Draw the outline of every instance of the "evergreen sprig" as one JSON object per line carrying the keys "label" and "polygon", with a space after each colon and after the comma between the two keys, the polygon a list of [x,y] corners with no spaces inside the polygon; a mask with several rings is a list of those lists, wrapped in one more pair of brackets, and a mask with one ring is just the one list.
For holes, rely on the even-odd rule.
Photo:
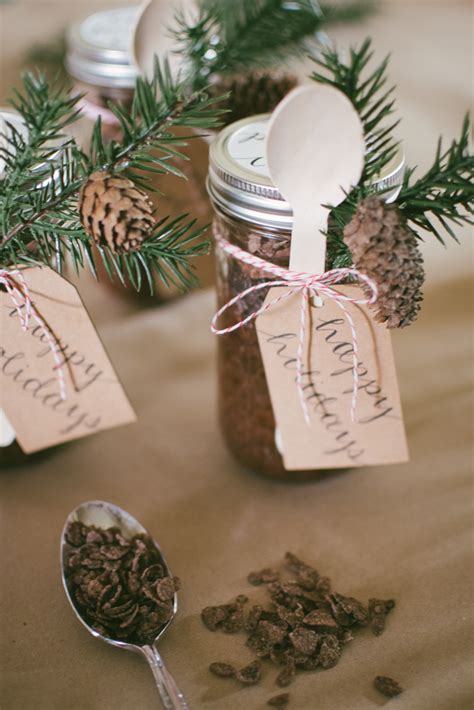
{"label": "evergreen sprig", "polygon": [[327,246],[328,262],[331,268],[350,266],[352,259],[351,254],[343,240],[342,233],[344,228],[351,220],[359,201],[375,190],[374,183],[397,152],[398,144],[394,132],[399,120],[391,120],[396,107],[393,95],[395,87],[388,84],[388,57],[384,58],[374,69],[369,68],[374,55],[370,39],[366,39],[359,47],[350,49],[347,59],[333,46],[325,47],[318,57],[311,57],[318,68],[311,76],[314,81],[330,85],[343,92],[353,104],[358,113],[362,123],[366,147],[365,161],[361,180],[342,203],[331,211],[327,236]]}
{"label": "evergreen sprig", "polygon": [[414,232],[420,229],[430,232],[443,244],[446,231],[453,239],[458,240],[450,223],[461,226],[465,223],[473,224],[474,206],[474,156],[469,153],[470,133],[470,123],[469,116],[465,116],[459,140],[453,140],[448,149],[443,151],[442,139],[440,138],[433,163],[424,175],[412,182],[415,167],[407,169],[400,194],[397,199],[397,204]]}
{"label": "evergreen sprig", "polygon": [[363,174],[361,180],[363,184],[368,184],[378,177],[383,169],[394,157],[398,149],[398,142],[394,136],[394,131],[398,124],[398,120],[387,123],[387,119],[394,113],[395,101],[393,97],[395,86],[388,86],[388,68],[389,57],[385,58],[374,70],[367,74],[366,70],[374,55],[371,46],[371,41],[368,37],[359,48],[350,48],[347,63],[335,48],[331,47],[322,49],[321,56],[312,59],[323,70],[314,72],[311,78],[316,81],[328,84],[342,91],[351,101],[358,113],[362,123],[366,145],[366,156]]}
{"label": "evergreen sprig", "polygon": [[108,273],[139,288],[144,277],[152,288],[154,272],[167,282],[187,287],[192,283],[192,274],[187,259],[203,252],[207,247],[202,231],[184,216],[172,221],[165,219],[159,221],[152,235],[144,241],[138,251],[118,256],[107,246],[94,251],[90,238],[79,221],[77,199],[84,181],[95,171],[125,172],[134,182],[150,189],[149,173],[183,175],[173,163],[175,157],[187,158],[179,149],[187,145],[187,140],[175,136],[172,129],[178,126],[201,129],[217,127],[220,111],[213,108],[213,103],[204,92],[190,92],[188,85],[172,78],[168,65],[161,66],[157,60],[153,80],[138,79],[133,104],[129,112],[123,107],[112,107],[125,134],[122,142],[105,143],[102,134],[100,118],[95,125],[90,150],[85,155],[73,139],[64,137],[63,129],[78,119],[77,103],[80,97],[70,98],[68,94],[51,88],[44,76],[29,74],[25,75],[22,94],[17,93],[13,104],[25,121],[28,135],[21,134],[11,125],[0,154],[5,163],[5,179],[0,182],[0,265],[50,263],[54,258],[57,269],[61,270],[66,253],[76,270],[87,264],[96,274],[95,253],[99,254]]}
{"label": "evergreen sprig", "polygon": [[318,33],[330,23],[359,20],[374,9],[373,0],[350,0],[341,6],[310,0],[238,0],[199,0],[195,19],[190,23],[187,14],[178,13],[174,33],[178,44],[177,51],[184,57],[194,86],[198,88],[208,83],[213,75],[224,75],[242,72],[257,68],[263,68],[287,61],[293,57],[303,57],[314,44]]}
{"label": "evergreen sprig", "polygon": [[[323,50],[320,57],[314,59],[319,69],[311,75],[315,81],[327,83],[342,91],[351,101],[358,112],[363,126],[366,145],[365,165],[360,182],[348,195],[346,199],[331,211],[329,223],[327,249],[329,267],[350,266],[352,258],[350,252],[343,240],[343,229],[353,218],[358,202],[376,191],[375,182],[398,151],[398,143],[394,132],[399,122],[391,118],[395,110],[394,87],[388,84],[388,56],[373,70],[369,72],[369,64],[373,57],[370,39],[366,39],[359,48],[351,49],[346,62],[335,48],[330,47]],[[474,158],[469,153],[470,123],[466,116],[459,140],[454,140],[447,150],[443,151],[441,139],[432,165],[424,176],[413,182],[413,167],[406,170],[400,192],[396,202],[410,229],[417,237],[419,228],[430,232],[443,243],[443,231],[456,239],[451,223],[457,225],[471,223],[474,212]]]}

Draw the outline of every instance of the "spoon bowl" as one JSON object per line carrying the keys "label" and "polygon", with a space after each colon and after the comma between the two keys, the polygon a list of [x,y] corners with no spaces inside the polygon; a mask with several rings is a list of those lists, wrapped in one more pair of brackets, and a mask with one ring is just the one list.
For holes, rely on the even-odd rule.
{"label": "spoon bowl", "polygon": [[61,535],[60,552],[61,572],[63,585],[66,595],[77,618],[82,624],[94,637],[114,646],[135,652],[143,654],[151,666],[164,707],[168,710],[187,710],[188,706],[183,695],[179,690],[174,680],[167,670],[155,645],[171,624],[178,610],[178,604],[177,593],[173,594],[172,615],[168,621],[162,625],[152,643],[132,643],[101,634],[98,630],[92,627],[76,603],[68,582],[66,574],[66,555],[70,546],[66,539],[66,532],[70,524],[74,522],[80,522],[88,526],[94,526],[101,529],[118,528],[122,536],[126,539],[130,539],[136,535],[145,535],[153,543],[166,576],[171,576],[168,565],[159,546],[146,529],[130,514],[116,505],[102,501],[90,501],[81,504],[68,515]]}

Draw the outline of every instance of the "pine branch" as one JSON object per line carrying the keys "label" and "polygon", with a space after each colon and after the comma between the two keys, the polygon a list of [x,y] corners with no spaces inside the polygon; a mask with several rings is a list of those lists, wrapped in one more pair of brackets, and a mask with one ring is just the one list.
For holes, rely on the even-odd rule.
{"label": "pine branch", "polygon": [[154,292],[154,273],[168,286],[175,286],[183,290],[197,285],[197,281],[189,259],[207,254],[209,250],[209,243],[203,239],[207,228],[196,228],[196,220],[189,220],[183,215],[171,221],[167,216],[156,224],[152,235],[142,243],[140,250],[119,256],[115,255],[107,248],[99,247],[98,251],[110,279],[117,275],[125,286],[125,277],[138,292],[141,288],[145,279],[150,293]]}
{"label": "pine branch", "polygon": [[327,236],[328,264],[330,268],[350,266],[352,257],[342,238],[343,229],[351,220],[359,201],[374,191],[374,183],[397,152],[398,142],[393,135],[398,122],[389,120],[395,111],[394,86],[387,86],[388,80],[387,70],[389,58],[385,59],[373,69],[368,69],[373,56],[370,39],[366,39],[359,48],[351,48],[346,62],[340,55],[336,48],[330,47],[323,49],[320,56],[311,58],[319,68],[310,76],[315,81],[333,86],[343,92],[353,104],[358,113],[362,123],[366,147],[365,163],[362,176],[358,186],[353,189],[345,201],[331,211]]}
{"label": "pine branch", "polygon": [[[157,61],[153,81],[138,79],[133,105],[128,113],[122,106],[113,109],[122,126],[124,137],[123,142],[106,144],[103,140],[100,119],[95,126],[89,154],[85,156],[72,139],[65,139],[62,129],[77,119],[76,100],[53,90],[43,76],[25,75],[23,96],[18,95],[15,105],[25,120],[28,130],[27,138],[19,134],[12,127],[1,154],[6,164],[6,179],[0,183],[0,214],[1,220],[0,265],[49,262],[53,256],[59,269],[67,252],[76,270],[87,264],[95,273],[94,254],[89,238],[78,219],[77,198],[84,181],[95,171],[124,172],[137,183],[149,187],[149,173],[183,175],[172,161],[183,154],[176,148],[188,145],[186,140],[174,136],[172,129],[177,126],[205,129],[219,125],[220,111],[213,108],[213,103],[204,92],[191,93],[186,85],[172,79],[166,62],[162,69]],[[114,271],[123,282],[127,275],[133,285],[142,285],[137,270],[140,266],[151,287],[153,270],[166,281],[188,286],[194,281],[186,259],[201,252],[208,245],[201,241],[203,230],[197,230],[182,218],[171,223],[161,220],[151,238],[144,241],[139,251],[118,258],[108,247],[101,248],[100,255],[109,274]]]}
{"label": "pine branch", "polygon": [[417,229],[423,229],[433,234],[440,242],[444,243],[443,233],[446,232],[457,241],[452,225],[473,224],[474,208],[474,156],[469,154],[470,126],[469,116],[465,116],[459,140],[454,140],[448,149],[443,151],[441,137],[439,140],[436,154],[432,165],[424,175],[414,182],[410,182],[416,169],[408,169],[397,202],[402,213],[415,233]]}
{"label": "pine branch", "polygon": [[395,103],[393,96],[395,86],[387,87],[388,77],[387,72],[389,57],[386,57],[368,76],[366,70],[373,57],[370,39],[366,39],[359,48],[350,49],[348,61],[344,61],[335,48],[326,48],[322,50],[320,59],[313,57],[313,61],[323,70],[312,73],[313,80],[331,85],[343,92],[353,104],[360,117],[363,127],[367,150],[362,182],[368,184],[378,177],[385,166],[392,160],[398,148],[398,143],[392,134],[400,121],[385,122],[394,113]]}
{"label": "pine branch", "polygon": [[304,56],[316,42],[318,32],[331,22],[359,20],[373,10],[373,0],[353,0],[338,8],[312,0],[296,0],[289,2],[280,0],[199,0],[196,19],[191,25],[184,14],[178,14],[176,20],[177,26],[174,32],[178,45],[177,51],[185,57],[194,87],[202,87],[214,75],[232,74],[276,65],[292,58]]}

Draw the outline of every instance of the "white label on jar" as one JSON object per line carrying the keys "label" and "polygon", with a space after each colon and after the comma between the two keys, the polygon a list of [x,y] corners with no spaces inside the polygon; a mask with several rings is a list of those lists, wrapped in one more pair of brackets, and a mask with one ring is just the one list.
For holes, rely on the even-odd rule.
{"label": "white label on jar", "polygon": [[8,419],[3,409],[0,409],[0,447],[6,447],[12,444],[16,437],[15,432]]}
{"label": "white label on jar", "polygon": [[246,125],[232,134],[228,142],[228,148],[229,156],[237,163],[248,170],[269,178],[269,173],[266,161],[266,140],[268,125],[268,119],[263,121],[258,121]]}
{"label": "white label on jar", "polygon": [[131,35],[141,8],[136,6],[115,9],[101,12],[92,15],[83,22],[80,28],[80,34],[82,39],[86,42],[99,48],[128,52],[130,48],[131,39]]}

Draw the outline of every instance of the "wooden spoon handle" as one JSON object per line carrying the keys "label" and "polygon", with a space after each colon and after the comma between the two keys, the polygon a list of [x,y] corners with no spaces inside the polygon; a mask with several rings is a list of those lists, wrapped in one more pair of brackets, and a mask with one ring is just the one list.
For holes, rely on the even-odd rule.
{"label": "wooden spoon handle", "polygon": [[[302,208],[295,210],[294,216],[290,257],[290,269],[296,271],[303,271],[311,273],[324,273],[325,269],[326,239],[325,235],[321,232],[327,229],[329,210],[321,206],[317,212],[310,212]],[[307,236],[312,235],[310,240]]]}

